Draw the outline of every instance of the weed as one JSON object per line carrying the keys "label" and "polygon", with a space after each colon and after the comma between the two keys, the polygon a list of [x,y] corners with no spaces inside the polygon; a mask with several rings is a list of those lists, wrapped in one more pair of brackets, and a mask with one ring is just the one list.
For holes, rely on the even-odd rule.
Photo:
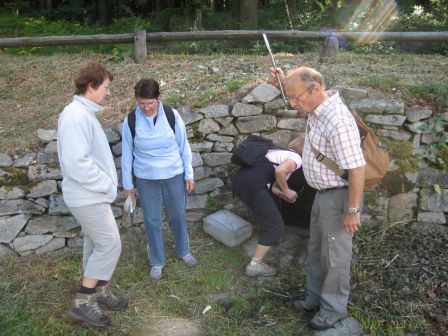
{"label": "weed", "polygon": [[195,105],[197,108],[201,108],[205,107],[211,103],[218,95],[218,94],[216,91],[212,90],[206,90],[198,99]]}
{"label": "weed", "polygon": [[226,84],[228,92],[232,93],[236,91],[242,86],[246,83],[245,82],[241,80],[231,80]]}
{"label": "weed", "polygon": [[220,207],[219,202],[218,200],[210,196],[208,196],[206,204],[206,209],[212,212],[214,212],[218,211]]}

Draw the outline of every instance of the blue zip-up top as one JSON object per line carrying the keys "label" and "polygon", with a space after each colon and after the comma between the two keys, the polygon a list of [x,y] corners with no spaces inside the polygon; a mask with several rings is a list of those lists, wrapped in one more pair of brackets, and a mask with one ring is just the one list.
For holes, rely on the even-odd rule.
{"label": "blue zip-up top", "polygon": [[172,130],[167,119],[163,108],[163,104],[159,101],[156,123],[154,125],[154,116],[147,116],[141,111],[140,107],[136,107],[136,134],[133,142],[129,127],[127,117],[124,121],[122,131],[122,176],[123,188],[127,190],[135,188],[132,181],[132,167],[134,170],[134,175],[139,178],[155,180],[164,179],[168,179],[183,173],[185,174],[185,180],[190,180],[194,179],[192,164],[192,156],[186,133],[185,124],[177,111],[173,109],[175,120],[175,134]]}

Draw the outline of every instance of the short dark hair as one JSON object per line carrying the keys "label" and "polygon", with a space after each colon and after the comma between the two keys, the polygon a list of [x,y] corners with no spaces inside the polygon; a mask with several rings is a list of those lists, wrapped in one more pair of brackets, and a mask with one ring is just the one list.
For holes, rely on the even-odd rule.
{"label": "short dark hair", "polygon": [[159,85],[158,83],[155,79],[152,78],[148,79],[142,79],[138,82],[137,83],[134,88],[136,98],[157,99],[159,98],[160,92]]}
{"label": "short dark hair", "polygon": [[113,75],[103,66],[94,62],[87,65],[80,69],[75,80],[76,90],[75,94],[79,95],[87,92],[88,85],[91,84],[94,89],[98,88],[104,81],[107,77],[111,82],[113,79]]}

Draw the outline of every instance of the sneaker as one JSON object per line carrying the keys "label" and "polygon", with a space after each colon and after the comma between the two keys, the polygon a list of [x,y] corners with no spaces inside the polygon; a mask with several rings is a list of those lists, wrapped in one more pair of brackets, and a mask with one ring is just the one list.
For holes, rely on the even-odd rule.
{"label": "sneaker", "polygon": [[163,266],[155,266],[151,268],[149,275],[150,279],[155,280],[160,280],[162,277]]}
{"label": "sneaker", "polygon": [[103,305],[109,309],[112,310],[116,311],[125,309],[128,305],[128,299],[122,297],[118,297],[107,290],[107,286],[98,286],[97,289],[96,299],[97,303]]}
{"label": "sneaker", "polygon": [[311,327],[315,330],[326,330],[334,327],[335,324],[340,320],[345,318],[346,314],[329,315],[319,310],[310,322]]}
{"label": "sneaker", "polygon": [[95,295],[89,294],[77,293],[76,297],[69,307],[67,313],[72,319],[94,326],[99,327],[104,327],[110,325],[111,321],[109,317],[105,315],[96,302]]}
{"label": "sneaker", "polygon": [[304,311],[309,312],[310,312],[319,308],[319,306],[317,305],[307,305],[305,300],[295,300],[293,303],[293,309],[300,312]]}
{"label": "sneaker", "polygon": [[194,267],[197,263],[197,259],[191,254],[189,254],[183,257],[182,258],[186,265],[190,267]]}
{"label": "sneaker", "polygon": [[246,275],[251,277],[260,276],[272,276],[276,274],[276,268],[270,266],[260,261],[256,262],[250,262],[246,267]]}

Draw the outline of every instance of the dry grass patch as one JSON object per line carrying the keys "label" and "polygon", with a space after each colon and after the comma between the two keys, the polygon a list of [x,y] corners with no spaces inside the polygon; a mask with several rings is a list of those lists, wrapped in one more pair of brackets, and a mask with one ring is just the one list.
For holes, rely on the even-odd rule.
{"label": "dry grass patch", "polygon": [[[104,126],[109,127],[118,124],[134,106],[133,87],[138,80],[145,77],[154,77],[161,82],[162,99],[166,100],[175,107],[183,106],[193,110],[198,106],[208,105],[215,102],[224,103],[231,99],[234,83],[264,82],[270,63],[268,57],[235,55],[192,56],[182,55],[153,55],[142,65],[137,65],[129,58],[120,63],[113,63],[107,55],[79,55],[67,54],[44,56],[17,56],[0,54],[0,152],[13,153],[20,149],[37,146],[36,129],[41,128],[55,128],[59,111],[69,102],[74,91],[73,78],[79,68],[88,62],[97,61],[106,65],[115,76],[112,86],[113,97],[108,101],[100,117]],[[362,55],[342,52],[337,60],[321,64],[316,53],[293,55],[278,55],[279,64],[286,69],[299,65],[308,65],[319,69],[324,75],[329,87],[336,85],[368,85],[373,78],[386,75],[393,80],[397,78],[397,88],[392,88],[390,80],[383,84],[380,79],[377,86],[371,90],[371,94],[399,98],[415,98],[418,103],[431,104],[427,99],[417,100],[418,94],[413,97],[405,94],[399,84],[439,85],[446,80],[448,73],[448,58],[440,55]],[[218,74],[211,71],[212,66],[219,68]],[[213,93],[203,97],[206,91]]]}

